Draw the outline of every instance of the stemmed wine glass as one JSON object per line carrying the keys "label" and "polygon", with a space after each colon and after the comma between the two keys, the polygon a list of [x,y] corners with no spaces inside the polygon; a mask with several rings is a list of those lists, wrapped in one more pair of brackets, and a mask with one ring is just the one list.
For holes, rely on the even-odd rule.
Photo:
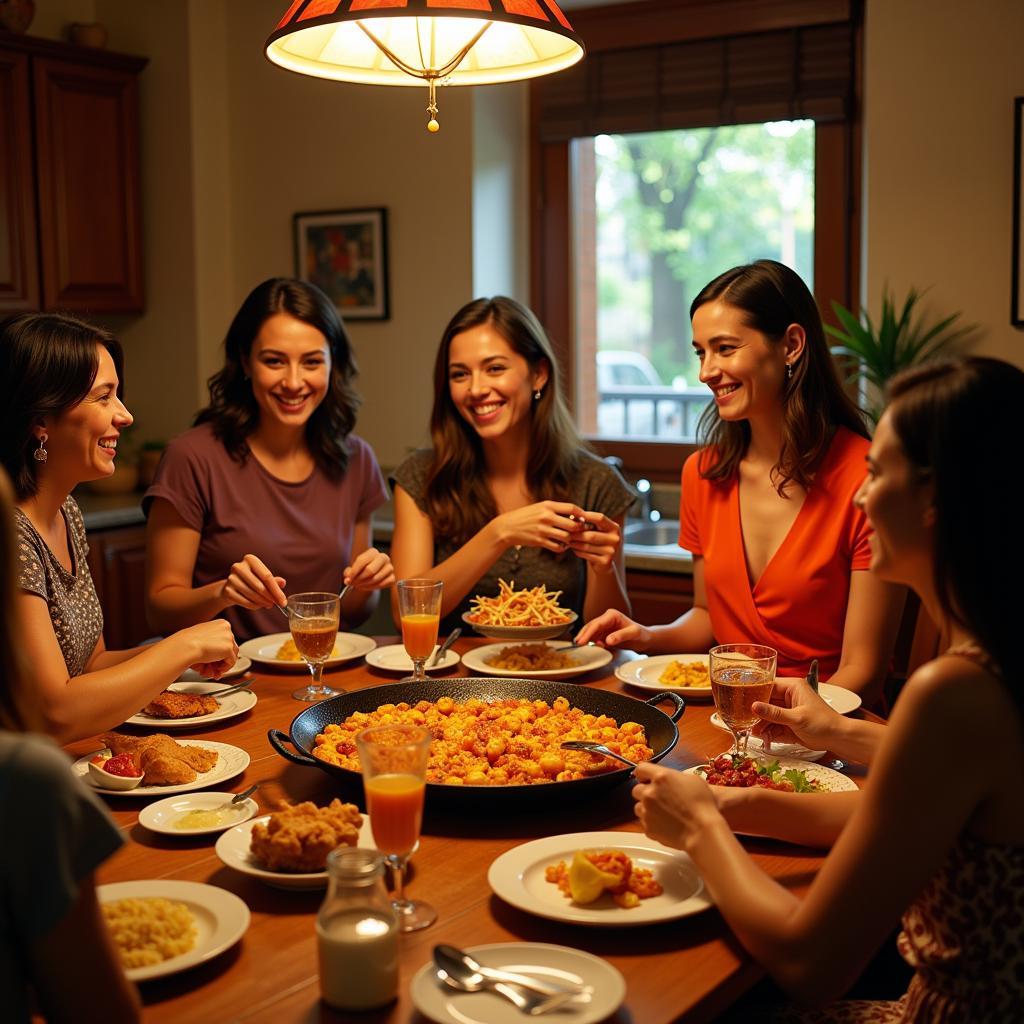
{"label": "stemmed wine glass", "polygon": [[336,695],[339,691],[322,684],[323,666],[332,654],[339,626],[340,612],[339,594],[322,592],[308,592],[289,596],[286,606],[291,634],[297,649],[309,667],[312,679],[308,687],[293,692],[293,698],[303,701],[316,701]]}
{"label": "stemmed wine glass", "polygon": [[442,582],[429,579],[411,578],[397,581],[397,585],[403,644],[413,663],[413,674],[404,681],[422,682],[427,679],[424,664],[436,646],[438,634],[442,589]]}
{"label": "stemmed wine glass", "polygon": [[356,737],[368,813],[376,846],[387,858],[395,878],[395,896],[392,903],[398,917],[400,932],[411,932],[428,926],[436,922],[437,912],[430,904],[405,898],[404,881],[408,859],[420,836],[425,790],[425,777],[432,734],[427,729],[413,725],[384,725],[363,730]]}
{"label": "stemmed wine glass", "polygon": [[747,744],[752,729],[759,719],[751,709],[755,701],[769,702],[773,687],[777,664],[777,651],[769,647],[755,644],[728,644],[713,647],[709,653],[709,671],[713,696],[719,715],[734,737],[732,754],[743,758],[747,757]]}

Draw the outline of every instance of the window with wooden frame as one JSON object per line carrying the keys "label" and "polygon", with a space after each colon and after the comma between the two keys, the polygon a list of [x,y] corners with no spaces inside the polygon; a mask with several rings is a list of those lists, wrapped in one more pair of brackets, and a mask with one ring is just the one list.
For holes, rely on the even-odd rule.
{"label": "window with wooden frame", "polygon": [[[690,349],[688,305],[699,288],[729,266],[701,265],[699,254],[713,249],[696,236],[703,230],[713,242],[717,225],[735,226],[728,189],[776,175],[779,153],[794,151],[807,181],[782,202],[812,219],[813,245],[805,222],[775,251],[757,251],[757,243],[714,251],[743,253],[727,265],[764,255],[783,259],[807,278],[827,319],[833,300],[855,306],[857,293],[859,194],[859,67],[861,6],[858,0],[651,0],[573,11],[573,23],[587,44],[587,58],[574,69],[533,83],[531,93],[531,301],[556,346],[578,422],[600,454],[621,456],[630,474],[675,481],[692,445],[692,429],[701,394],[695,373],[673,373],[677,367],[662,354],[615,341],[615,331],[598,333],[599,314],[627,337],[632,286],[643,330],[678,319],[675,351]],[[606,201],[613,175],[635,175],[632,207],[643,223],[624,228],[625,202]],[[673,221],[687,191],[703,187],[702,214],[690,225]],[[664,178],[665,150],[691,155],[672,182]],[[731,185],[724,174],[712,174],[711,164],[746,168]],[[658,235],[637,246],[629,232],[649,229]],[[612,437],[630,430],[652,436],[639,441]],[[613,262],[615,256],[634,265],[628,275]],[[724,145],[724,158],[711,161],[714,145]],[[626,421],[630,404],[636,408],[632,429]],[[619,306],[608,311],[609,292]],[[716,222],[716,196],[723,208]]]}

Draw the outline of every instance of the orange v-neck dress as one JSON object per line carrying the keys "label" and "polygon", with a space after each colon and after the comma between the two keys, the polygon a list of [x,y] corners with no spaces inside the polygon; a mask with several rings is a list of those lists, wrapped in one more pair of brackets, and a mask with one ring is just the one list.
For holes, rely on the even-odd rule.
{"label": "orange v-neck dress", "polygon": [[836,433],[791,528],[754,587],[749,582],[741,527],[738,478],[717,484],[699,476],[699,451],[686,460],[682,473],[679,545],[704,560],[704,577],[712,631],[718,643],[760,643],[778,650],[779,676],[805,675],[811,660],[818,658],[820,679],[828,679],[839,667],[852,572],[870,569],[869,527],[863,513],[853,505],[853,497],[863,480],[869,442],[842,426]]}

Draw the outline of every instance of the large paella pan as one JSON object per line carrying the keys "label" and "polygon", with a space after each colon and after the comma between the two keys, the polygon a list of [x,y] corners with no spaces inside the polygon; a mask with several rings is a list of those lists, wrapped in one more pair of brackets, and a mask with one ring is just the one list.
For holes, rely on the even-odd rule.
{"label": "large paella pan", "polygon": [[[452,678],[412,684],[403,682],[366,688],[325,700],[301,711],[290,724],[290,735],[275,729],[268,731],[269,742],[280,755],[297,764],[318,768],[344,783],[344,787],[362,804],[362,782],[360,773],[331,764],[311,756],[317,737],[327,725],[341,723],[354,712],[371,712],[388,703],[435,701],[447,695],[459,703],[474,698],[488,702],[507,699],[544,700],[551,704],[558,696],[566,696],[572,705],[590,714],[611,716],[619,723],[635,721],[644,728],[655,761],[665,756],[678,742],[677,722],[686,707],[680,696],[668,691],[645,702],[616,692],[572,686],[550,681],[502,678]],[[630,777],[631,769],[623,766],[599,775],[569,781],[527,785],[458,786],[427,783],[427,804],[469,805],[473,807],[524,800],[583,799],[622,783]],[[668,700],[673,704],[671,714],[667,714],[654,705]]]}

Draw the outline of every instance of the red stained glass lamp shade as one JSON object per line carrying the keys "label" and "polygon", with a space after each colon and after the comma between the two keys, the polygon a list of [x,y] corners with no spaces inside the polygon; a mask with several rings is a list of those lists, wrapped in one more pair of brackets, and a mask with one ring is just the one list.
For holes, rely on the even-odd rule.
{"label": "red stained glass lamp shade", "polygon": [[427,82],[430,87],[432,113],[434,85],[480,85],[521,80],[562,70],[578,62],[585,52],[581,41],[554,0],[294,0],[265,44],[266,55],[273,62],[298,73],[353,83],[409,86]]}

